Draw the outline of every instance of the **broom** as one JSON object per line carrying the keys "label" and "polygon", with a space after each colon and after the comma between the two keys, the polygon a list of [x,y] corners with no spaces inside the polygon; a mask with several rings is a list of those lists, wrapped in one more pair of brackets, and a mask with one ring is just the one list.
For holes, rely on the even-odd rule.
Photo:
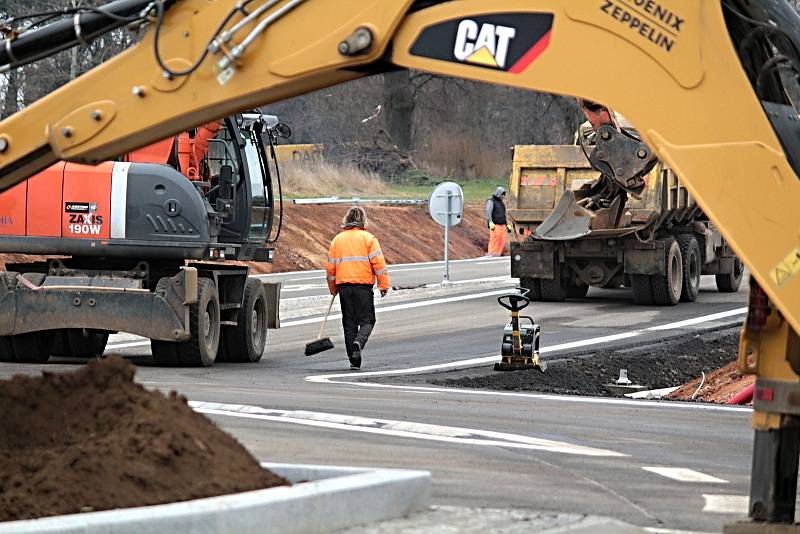
{"label": "broom", "polygon": [[327,337],[323,338],[322,335],[330,312],[334,301],[336,297],[335,293],[331,298],[331,299],[322,324],[318,337],[314,341],[310,342],[305,345],[305,355],[308,356],[314,355],[327,350],[334,348],[332,341]]}

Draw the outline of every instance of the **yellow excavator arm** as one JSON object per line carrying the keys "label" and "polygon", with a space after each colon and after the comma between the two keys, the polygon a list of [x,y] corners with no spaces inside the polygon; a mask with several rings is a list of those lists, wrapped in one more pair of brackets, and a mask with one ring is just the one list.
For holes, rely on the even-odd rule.
{"label": "yellow excavator arm", "polygon": [[[800,360],[795,332],[800,331],[800,164],[798,116],[780,82],[797,77],[798,18],[783,1],[697,0],[181,0],[151,3],[147,33],[139,44],[0,123],[0,188],[6,188],[60,159],[95,163],[225,115],[386,70],[405,68],[588,99],[619,111],[632,122],[650,147],[673,169],[750,270],[772,304],[767,318],[745,330],[742,353],[754,353],[760,381],[797,384]],[[787,418],[800,412],[800,407],[756,397],[756,426],[764,431],[780,429]]]}

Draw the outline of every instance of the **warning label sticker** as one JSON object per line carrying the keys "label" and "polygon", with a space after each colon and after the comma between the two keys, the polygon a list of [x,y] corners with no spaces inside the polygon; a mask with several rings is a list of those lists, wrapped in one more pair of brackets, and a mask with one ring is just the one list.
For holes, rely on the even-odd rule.
{"label": "warning label sticker", "polygon": [[800,271],[800,246],[787,255],[783,260],[776,265],[774,269],[770,272],[770,276],[775,284],[779,286],[783,286]]}

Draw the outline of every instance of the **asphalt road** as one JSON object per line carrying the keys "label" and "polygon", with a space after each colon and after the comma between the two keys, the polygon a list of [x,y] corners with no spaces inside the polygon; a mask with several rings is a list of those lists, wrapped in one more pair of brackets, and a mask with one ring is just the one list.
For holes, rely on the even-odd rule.
{"label": "asphalt road", "polygon": [[[263,461],[430,469],[433,474],[433,499],[436,504],[561,511],[600,514],[654,529],[720,531],[723,524],[745,516],[752,443],[748,409],[691,404],[502,393],[369,383],[370,373],[405,373],[430,366],[489,365],[498,353],[506,312],[496,304],[496,295],[510,286],[507,259],[461,262],[453,268],[453,280],[490,279],[476,285],[454,285],[444,291],[397,293],[391,302],[378,302],[378,324],[366,352],[362,372],[349,372],[337,323],[328,328],[337,349],[308,358],[303,356],[303,345],[317,335],[322,309],[284,321],[284,328],[270,333],[268,352],[257,365],[221,364],[209,369],[165,369],[150,367],[146,342],[117,337],[108,350],[134,358],[140,365],[138,379],[149,387],[178,390],[200,404],[196,406],[233,434]],[[535,303],[531,311],[543,328],[542,343],[547,357],[595,346],[649,342],[741,321],[747,293],[721,294],[713,290],[713,278],[705,279],[697,303],[665,308],[634,306],[626,290],[590,290],[587,299],[563,303]],[[321,272],[268,276],[284,280],[284,299],[325,294]],[[442,275],[439,264],[394,267],[393,285],[438,284]],[[2,364],[0,376],[70,368],[78,362],[59,360],[44,366]]]}

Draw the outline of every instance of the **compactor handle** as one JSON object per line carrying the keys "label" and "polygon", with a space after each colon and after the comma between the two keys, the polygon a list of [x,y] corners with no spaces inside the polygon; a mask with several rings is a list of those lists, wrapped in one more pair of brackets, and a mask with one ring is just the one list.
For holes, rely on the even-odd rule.
{"label": "compactor handle", "polygon": [[528,306],[530,299],[525,295],[517,293],[503,295],[497,298],[499,304],[506,309],[512,312],[518,312]]}

